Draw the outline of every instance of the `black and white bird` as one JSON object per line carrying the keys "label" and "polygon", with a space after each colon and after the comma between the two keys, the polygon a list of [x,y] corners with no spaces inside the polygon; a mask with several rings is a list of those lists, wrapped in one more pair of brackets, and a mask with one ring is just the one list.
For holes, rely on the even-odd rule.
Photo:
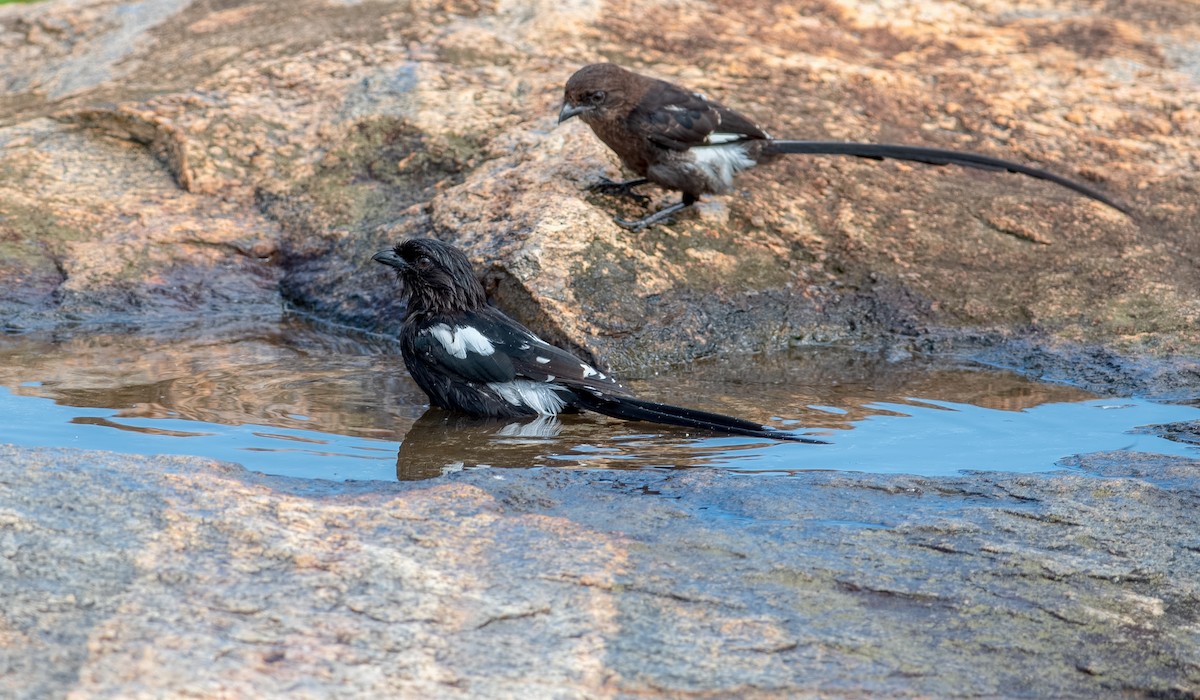
{"label": "black and white bird", "polygon": [[660,222],[698,201],[703,194],[724,194],[732,188],[734,175],[780,155],[793,154],[850,156],[871,159],[895,159],[935,165],[956,165],[978,169],[1008,171],[1052,182],[1129,214],[1128,209],[1097,190],[1048,171],[981,154],[917,146],[829,141],[787,140],[773,138],[750,118],[716,101],[668,82],[636,74],[613,64],[591,64],[580,69],[567,80],[559,122],[577,117],[584,121],[638,179],[617,183],[605,180],[591,189],[640,197],[631,188],[651,182],[682,193],[682,200],[635,222],[616,219],[618,224],[635,231]]}
{"label": "black and white bird", "polygon": [[484,290],[463,251],[436,239],[410,239],[374,255],[373,260],[395,268],[409,300],[400,336],[402,354],[408,371],[436,407],[471,415],[491,417],[550,416],[583,409],[622,419],[639,420],[738,435],[812,443],[820,441],[729,416],[638,399],[611,376],[567,352],[544,341],[516,321],[487,304]]}

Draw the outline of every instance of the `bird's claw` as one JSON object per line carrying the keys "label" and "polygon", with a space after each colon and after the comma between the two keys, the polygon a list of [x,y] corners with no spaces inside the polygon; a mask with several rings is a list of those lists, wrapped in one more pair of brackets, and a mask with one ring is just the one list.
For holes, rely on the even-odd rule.
{"label": "bird's claw", "polygon": [[614,217],[614,222],[626,229],[633,231],[640,231],[648,227],[671,220],[675,214],[689,207],[696,200],[692,199],[675,203],[641,219],[630,221],[618,217]]}
{"label": "bird's claw", "polygon": [[632,231],[640,231],[655,223],[659,223],[670,218],[668,217],[651,221],[651,217],[631,221],[618,217],[614,217],[614,222],[623,228]]}
{"label": "bird's claw", "polygon": [[638,179],[620,182],[614,181],[602,176],[601,180],[588,186],[588,191],[609,195],[629,197],[640,203],[644,204],[650,202],[650,197],[633,191],[633,188],[647,183],[647,179]]}

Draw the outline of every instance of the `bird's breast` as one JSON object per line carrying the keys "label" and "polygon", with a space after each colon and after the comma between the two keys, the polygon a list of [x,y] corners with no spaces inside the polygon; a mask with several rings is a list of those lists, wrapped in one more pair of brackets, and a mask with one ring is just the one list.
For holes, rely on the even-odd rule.
{"label": "bird's breast", "polygon": [[652,162],[656,147],[643,137],[626,127],[622,122],[614,120],[605,120],[585,119],[598,138],[618,156],[625,168],[640,176],[645,177]]}

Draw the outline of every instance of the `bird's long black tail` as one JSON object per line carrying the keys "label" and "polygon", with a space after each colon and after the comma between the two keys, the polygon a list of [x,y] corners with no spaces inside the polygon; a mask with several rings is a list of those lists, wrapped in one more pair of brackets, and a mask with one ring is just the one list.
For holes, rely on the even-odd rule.
{"label": "bird's long black tail", "polygon": [[892,159],[918,162],[933,165],[946,165],[950,164],[980,169],[1007,171],[1049,181],[1101,202],[1130,216],[1132,212],[1126,207],[1093,188],[1047,171],[980,154],[933,148],[899,145],[825,141],[771,140],[763,149],[763,154],[790,154],[841,155],[873,159]]}
{"label": "bird's long black tail", "polygon": [[596,396],[586,391],[577,391],[577,396],[581,407],[612,417],[628,420],[637,420],[753,437],[800,442],[812,444],[828,444],[824,441],[805,437],[757,424],[753,422],[724,415],[693,409],[646,401],[630,397]]}

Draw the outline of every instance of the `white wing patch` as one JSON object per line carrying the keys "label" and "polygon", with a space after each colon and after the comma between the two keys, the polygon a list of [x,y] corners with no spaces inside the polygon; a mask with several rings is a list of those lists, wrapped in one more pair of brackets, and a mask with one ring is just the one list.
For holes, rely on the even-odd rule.
{"label": "white wing patch", "polygon": [[744,135],[732,133],[718,132],[712,132],[706,136],[705,141],[707,144],[716,145],[743,140],[746,138]]}
{"label": "white wing patch", "polygon": [[484,356],[490,356],[495,352],[495,348],[489,339],[475,328],[468,326],[456,326],[453,330],[445,323],[432,326],[426,331],[439,341],[449,354],[460,359],[465,359],[467,352],[471,351]]}
{"label": "white wing patch", "polygon": [[610,378],[605,374],[586,364],[580,363],[582,374],[582,378],[586,379],[592,377],[596,377],[600,380],[607,381],[617,384],[615,380]]}
{"label": "white wing patch", "polygon": [[723,145],[705,146],[692,148],[689,152],[694,156],[696,165],[703,170],[714,182],[719,183],[726,189],[732,187],[733,173],[755,166],[756,162],[748,156],[745,148],[740,144],[727,144]]}
{"label": "white wing patch", "polygon": [[509,403],[515,406],[525,406],[542,415],[557,415],[566,406],[566,402],[556,391],[565,389],[561,385],[540,383],[522,379],[518,379],[508,382],[489,383],[486,385]]}

